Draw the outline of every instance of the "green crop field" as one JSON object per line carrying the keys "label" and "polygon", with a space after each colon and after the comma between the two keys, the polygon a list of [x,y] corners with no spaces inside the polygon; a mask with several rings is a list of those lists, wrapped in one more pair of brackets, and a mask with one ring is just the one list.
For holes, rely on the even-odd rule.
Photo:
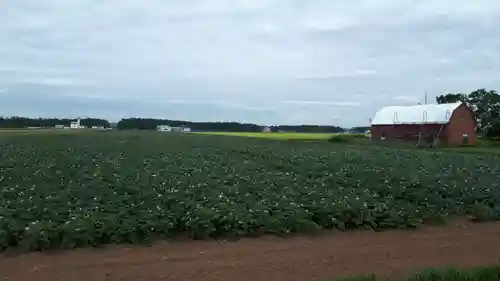
{"label": "green crop field", "polygon": [[106,131],[99,131],[92,129],[63,129],[47,128],[42,129],[0,129],[0,138],[2,138],[19,135],[52,135],[57,134],[74,135],[78,135],[91,133],[102,132],[108,132]]}
{"label": "green crop field", "polygon": [[319,228],[334,229],[414,227],[424,223],[452,216],[468,216],[478,220],[492,220],[500,218],[500,156],[409,150],[358,148],[335,146],[328,143],[280,142],[251,138],[188,134],[168,134],[152,132],[96,132],[84,134],[44,134],[14,135],[0,139],[0,249],[19,246],[28,250],[120,243],[136,243],[162,237],[173,237],[186,234],[195,238],[258,235],[265,233],[310,232]]}
{"label": "green crop field", "polygon": [[202,132],[194,134],[220,135],[227,136],[247,137],[267,139],[288,140],[327,140],[331,137],[337,134],[323,133],[281,133],[271,132],[267,133],[261,132]]}

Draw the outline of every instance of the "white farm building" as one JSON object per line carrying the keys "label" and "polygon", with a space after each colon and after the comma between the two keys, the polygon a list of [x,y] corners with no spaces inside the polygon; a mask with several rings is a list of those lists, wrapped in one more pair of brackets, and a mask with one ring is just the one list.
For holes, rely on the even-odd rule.
{"label": "white farm building", "polygon": [[156,130],[160,132],[182,132],[180,133],[187,132],[191,132],[191,128],[182,126],[180,127],[174,127],[167,125],[157,125]]}
{"label": "white farm building", "polygon": [[157,125],[157,131],[162,132],[172,132],[172,127],[167,125]]}
{"label": "white farm building", "polygon": [[80,119],[75,120],[77,121],[72,121],[70,124],[70,128],[73,129],[78,129],[85,128],[85,127],[81,125]]}

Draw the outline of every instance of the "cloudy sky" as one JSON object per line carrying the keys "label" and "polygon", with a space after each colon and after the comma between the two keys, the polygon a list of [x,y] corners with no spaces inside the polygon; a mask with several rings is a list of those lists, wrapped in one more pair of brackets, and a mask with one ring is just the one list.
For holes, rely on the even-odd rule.
{"label": "cloudy sky", "polygon": [[500,90],[500,0],[261,0],[257,1],[223,0],[0,0],[0,115],[45,116],[91,116],[117,120],[123,117],[148,117],[189,120],[234,121],[255,122],[261,124],[330,124],[345,126],[366,125],[379,107],[387,105],[418,103],[427,91],[430,102],[439,93],[458,91],[468,92],[477,88],[490,88]]}

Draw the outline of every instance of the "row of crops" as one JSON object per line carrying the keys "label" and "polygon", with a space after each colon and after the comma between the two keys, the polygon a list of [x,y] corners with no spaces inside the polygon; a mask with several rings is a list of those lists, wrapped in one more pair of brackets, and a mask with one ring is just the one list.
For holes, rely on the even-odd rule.
{"label": "row of crops", "polygon": [[0,138],[0,249],[17,246],[27,250],[66,248],[113,243],[137,243],[159,238],[188,235],[194,238],[223,237],[314,231],[320,228],[333,229],[412,227],[451,216],[467,215],[479,220],[492,220],[500,217],[500,158],[494,156],[420,151],[407,151],[387,149],[354,149],[326,144],[297,143],[219,136],[187,135],[172,135],[157,133],[119,133],[67,134],[46,134],[5,137]]}

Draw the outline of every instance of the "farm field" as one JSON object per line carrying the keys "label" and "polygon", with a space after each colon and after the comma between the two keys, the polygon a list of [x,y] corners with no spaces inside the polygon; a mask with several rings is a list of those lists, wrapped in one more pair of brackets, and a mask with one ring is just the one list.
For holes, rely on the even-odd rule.
{"label": "farm field", "polygon": [[21,135],[76,135],[102,133],[106,133],[109,131],[102,131],[95,129],[66,129],[46,128],[41,129],[0,129],[0,138],[7,138],[12,136]]}
{"label": "farm field", "polygon": [[243,137],[247,137],[267,139],[286,140],[327,140],[331,137],[339,134],[321,133],[281,133],[271,132],[267,133],[261,132],[198,132],[194,134],[217,135],[228,136]]}
{"label": "farm field", "polygon": [[[442,257],[424,258],[425,253],[409,252],[399,270],[406,270],[417,254],[422,256],[411,265],[432,266],[450,262],[465,266],[491,262],[499,256],[491,242],[499,230],[498,223],[476,225],[464,222],[461,228],[441,233],[440,228],[411,233],[348,231],[358,229],[374,229],[411,228],[448,221],[491,221],[500,219],[500,157],[493,155],[339,146],[326,143],[279,142],[256,138],[232,138],[227,136],[146,132],[92,132],[84,134],[64,134],[0,135],[0,248],[9,252],[78,248],[111,244],[135,244],[169,239],[182,242],[130,251],[127,256],[120,250],[79,250],[68,253],[76,263],[98,268],[97,252],[117,268],[109,270],[118,275],[130,263],[143,265],[174,246],[169,254],[175,260],[191,260],[194,264],[176,264],[185,269],[201,266],[200,271],[217,277],[230,259],[241,262],[233,266],[241,270],[264,265],[257,262],[247,265],[251,258],[269,262],[281,253],[283,262],[314,268],[307,260],[333,265],[336,259],[331,255],[343,247],[336,242],[338,238],[350,246],[337,258],[354,263],[352,272],[339,271],[343,275],[362,274],[354,256],[367,256],[366,248],[374,252],[374,260],[389,252],[401,257],[409,243],[419,247],[438,247]],[[312,238],[290,238],[289,243],[277,238],[236,241],[227,252],[217,252],[213,265],[201,265],[207,258],[203,252],[220,247],[220,242],[188,242],[193,239],[227,238],[298,233],[321,233],[332,230],[348,232],[318,237],[324,244],[316,244],[315,249],[326,248],[321,260],[300,254]],[[38,255],[30,254],[15,258],[0,258],[0,271],[10,269],[13,277],[20,274],[16,266],[22,263],[45,264]],[[57,268],[62,272],[59,280],[69,280],[71,264],[65,264],[55,257],[46,260],[48,270]],[[113,279],[121,280],[154,280],[152,273],[165,274],[164,263],[151,266],[151,272],[137,269],[136,279]],[[318,269],[317,276],[307,272],[296,277],[325,277],[333,271]],[[275,267],[286,270],[274,280],[292,280],[280,278],[291,272],[284,263]],[[374,248],[367,247],[377,237],[387,237]],[[390,248],[396,236],[401,237],[400,248]],[[97,276],[107,276],[105,268],[95,270]],[[244,247],[264,251],[268,258]],[[448,250],[437,245],[448,240]],[[473,249],[484,249],[472,259]],[[414,240],[424,234],[420,245]],[[114,280],[97,277],[89,280]],[[466,258],[476,263],[467,264]]]}

